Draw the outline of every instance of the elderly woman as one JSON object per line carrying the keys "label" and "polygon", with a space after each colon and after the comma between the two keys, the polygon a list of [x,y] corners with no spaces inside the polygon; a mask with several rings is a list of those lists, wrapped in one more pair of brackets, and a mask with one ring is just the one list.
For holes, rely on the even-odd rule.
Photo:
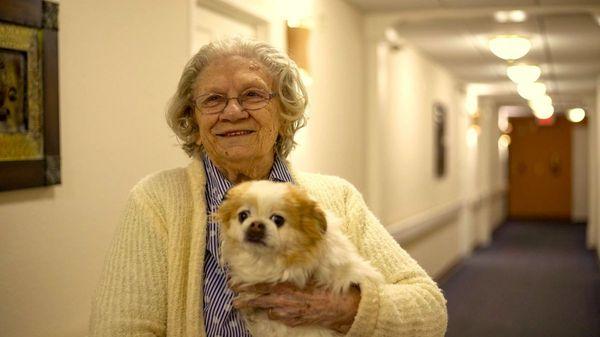
{"label": "elderly woman", "polygon": [[[295,171],[285,159],[294,146],[294,134],[305,122],[306,93],[295,64],[284,54],[265,43],[241,39],[232,39],[207,44],[187,63],[168,112],[168,122],[183,144],[183,149],[193,158],[188,167],[160,172],[144,179],[133,188],[109,253],[93,306],[91,321],[91,336],[249,336],[237,308],[252,307],[269,310],[269,317],[289,325],[318,324],[350,336],[444,336],[447,322],[445,299],[436,285],[418,264],[396,243],[366,206],[360,193],[349,183],[340,178]],[[243,181],[260,179],[289,182],[303,186],[323,207],[332,211],[346,222],[345,232],[361,253],[385,276],[386,285],[364,283],[341,296],[313,287],[298,289],[288,284],[264,285],[261,290],[265,295],[252,302],[234,301],[236,293],[228,287],[226,271],[219,261],[219,228],[210,215],[216,211],[229,188]]]}

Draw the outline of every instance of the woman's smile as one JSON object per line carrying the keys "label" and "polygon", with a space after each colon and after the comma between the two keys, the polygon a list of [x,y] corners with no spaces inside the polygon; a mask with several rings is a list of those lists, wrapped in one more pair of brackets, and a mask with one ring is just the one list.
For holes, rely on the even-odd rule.
{"label": "woman's smile", "polygon": [[232,130],[234,131],[229,131],[217,133],[217,136],[224,137],[236,137],[249,135],[255,132],[256,131],[248,130]]}

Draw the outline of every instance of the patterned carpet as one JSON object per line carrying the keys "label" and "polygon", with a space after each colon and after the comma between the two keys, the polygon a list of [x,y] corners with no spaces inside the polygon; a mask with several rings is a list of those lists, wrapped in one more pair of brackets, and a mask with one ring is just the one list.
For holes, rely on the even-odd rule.
{"label": "patterned carpet", "polygon": [[449,323],[447,337],[564,337],[600,337],[600,274],[596,252],[585,249],[585,225],[553,222],[522,222],[512,221],[501,226],[494,234],[492,245],[476,251],[439,282],[448,301]]}

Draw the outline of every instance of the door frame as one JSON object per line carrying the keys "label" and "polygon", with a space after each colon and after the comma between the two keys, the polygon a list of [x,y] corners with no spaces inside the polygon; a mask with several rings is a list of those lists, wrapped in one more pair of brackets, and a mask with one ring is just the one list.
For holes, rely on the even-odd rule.
{"label": "door frame", "polygon": [[189,55],[193,52],[191,49],[193,42],[195,31],[195,12],[199,10],[206,9],[211,10],[217,13],[243,23],[256,27],[257,39],[270,42],[269,39],[272,27],[267,17],[255,12],[248,8],[243,8],[232,1],[222,0],[190,0],[189,21]]}

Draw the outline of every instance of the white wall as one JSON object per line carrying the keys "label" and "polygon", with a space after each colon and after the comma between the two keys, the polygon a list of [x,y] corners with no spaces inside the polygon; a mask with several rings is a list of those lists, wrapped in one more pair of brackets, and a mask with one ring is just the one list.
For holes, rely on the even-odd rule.
{"label": "white wall", "polygon": [[299,147],[292,153],[291,160],[297,167],[308,171],[339,175],[350,181],[361,191],[366,190],[365,173],[365,148],[366,138],[364,130],[366,116],[364,112],[365,99],[363,17],[357,9],[340,0],[323,0],[314,2],[311,15],[314,19],[314,29],[311,33],[310,51],[311,73],[313,84],[308,88],[310,101],[308,110],[309,118],[307,129],[301,131],[298,139]]}
{"label": "white wall", "polygon": [[572,204],[572,220],[576,222],[585,222],[588,218],[588,127],[585,125],[580,125],[574,124],[572,131]]}
{"label": "white wall", "polygon": [[487,96],[479,99],[479,106],[481,134],[478,139],[477,151],[476,186],[475,192],[476,206],[474,210],[476,222],[476,245],[488,245],[491,241],[491,236],[495,228],[501,224],[505,216],[505,192],[507,184],[507,153],[505,148],[501,153],[497,143],[501,133],[498,127],[498,107],[495,101]]}
{"label": "white wall", "polygon": [[[462,145],[462,140],[457,133],[458,117],[461,108],[457,104],[458,99],[457,82],[445,71],[410,47],[406,46],[400,50],[392,53],[389,72],[390,80],[390,108],[382,118],[386,124],[380,131],[381,143],[385,163],[379,174],[380,183],[385,187],[380,217],[385,224],[392,224],[418,212],[453,201],[460,197],[460,185],[458,147]],[[446,126],[446,152],[446,175],[438,179],[434,173],[434,139],[432,109],[434,102],[439,102],[447,107]]]}
{"label": "white wall", "polygon": [[[469,254],[475,246],[488,244],[492,231],[505,219],[506,151],[501,153],[498,148],[498,118],[495,101],[488,99],[477,100],[478,93],[473,93],[480,116],[481,136],[471,145],[467,145],[467,131],[471,123],[466,107],[468,90],[447,71],[413,48],[402,37],[401,30],[396,38],[387,31],[396,23],[392,16],[381,14],[367,15],[365,20],[367,80],[367,159],[368,200],[375,213],[406,250],[434,277],[439,277],[461,258]],[[439,179],[433,175],[433,142],[432,105],[436,100],[448,106],[447,132],[448,170],[445,178]]]}
{"label": "white wall", "polygon": [[[433,276],[437,276],[455,263],[462,254],[460,209],[462,205],[461,182],[462,157],[464,153],[464,142],[462,110],[463,95],[457,82],[449,73],[407,44],[398,49],[370,37],[368,67],[371,74],[366,85],[379,88],[370,94],[368,117],[369,164],[367,180],[370,188],[369,199],[382,222],[400,241],[403,247]],[[434,138],[432,109],[434,102],[442,103],[447,107],[446,124],[447,164],[445,177],[437,178],[434,173]]]}
{"label": "white wall", "polygon": [[589,170],[588,174],[589,182],[589,197],[588,206],[589,213],[587,233],[587,243],[589,248],[595,248],[600,260],[600,160],[599,156],[600,150],[600,78],[598,75],[596,89],[595,110],[590,111],[588,118],[589,136],[588,140],[589,144]]}
{"label": "white wall", "polygon": [[59,66],[60,70],[60,110],[62,185],[0,193],[0,303],[0,335],[9,337],[26,336],[82,336],[86,334],[91,299],[109,241],[128,192],[135,182],[152,171],[184,164],[187,160],[178,148],[164,120],[165,104],[174,90],[183,65],[187,57],[187,1],[169,1],[111,0],[101,1],[63,0],[60,4]]}
{"label": "white wall", "polygon": [[[62,184],[58,186],[0,193],[0,304],[0,333],[3,337],[38,336],[86,336],[91,299],[98,280],[105,254],[129,189],[142,177],[157,170],[186,165],[188,161],[165,122],[164,114],[168,99],[173,94],[184,64],[188,58],[190,45],[190,1],[107,0],[100,2],[89,0],[61,0],[60,5],[60,32],[59,41]],[[362,20],[359,12],[341,0],[315,2],[313,9],[319,19],[313,32],[313,64],[315,84],[311,91],[313,117],[307,130],[310,142],[300,145],[303,153],[294,160],[300,167],[343,176],[364,189],[363,140],[361,133],[363,99],[361,95],[363,81],[361,39]],[[259,13],[270,22],[269,38],[275,46],[286,48],[283,21],[284,4],[280,1],[225,1],[232,5]]]}

